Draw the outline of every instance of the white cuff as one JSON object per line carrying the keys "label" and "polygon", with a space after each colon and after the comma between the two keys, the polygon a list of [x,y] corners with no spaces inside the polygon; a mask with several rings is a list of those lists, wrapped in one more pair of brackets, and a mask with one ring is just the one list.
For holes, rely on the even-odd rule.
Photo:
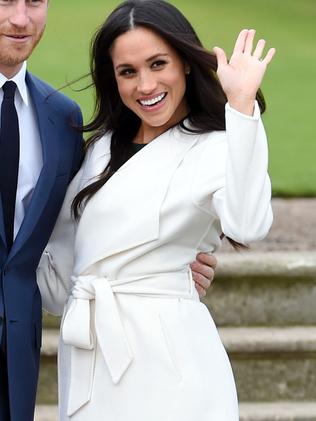
{"label": "white cuff", "polygon": [[225,106],[225,111],[236,115],[237,116],[247,119],[254,120],[259,120],[261,115],[259,106],[257,101],[255,101],[255,103],[254,112],[252,116],[242,113],[238,111],[229,105],[228,101]]}

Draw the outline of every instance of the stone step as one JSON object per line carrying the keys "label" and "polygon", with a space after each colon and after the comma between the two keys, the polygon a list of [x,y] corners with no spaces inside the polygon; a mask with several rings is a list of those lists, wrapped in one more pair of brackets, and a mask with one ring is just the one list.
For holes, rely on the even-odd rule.
{"label": "stone step", "polygon": [[43,313],[43,327],[47,329],[58,329],[60,325],[60,320],[61,318],[50,314],[48,313],[44,310]]}
{"label": "stone step", "polygon": [[219,253],[215,279],[206,297],[203,301],[209,309],[218,326],[278,326],[301,325],[316,325],[316,252],[247,252]]}
{"label": "stone step", "polygon": [[279,401],[281,402],[265,403],[261,402],[253,403],[248,403],[244,402],[240,404],[240,421],[316,421],[316,401],[312,402],[289,402]]}
{"label": "stone step", "polygon": [[[266,403],[261,402],[253,403],[240,402],[240,421],[316,421],[316,402],[280,402]],[[38,405],[36,409],[35,417],[34,421],[57,421],[58,418],[57,413],[57,407],[53,405]]]}
{"label": "stone step", "polygon": [[265,328],[261,327],[243,328],[219,328],[220,335],[229,355],[233,368],[240,401],[253,401],[296,400],[316,400],[316,326],[299,327]]}
{"label": "stone step", "polygon": [[[285,351],[288,353],[316,353],[316,326],[298,326],[296,327],[280,327],[282,328],[270,327],[266,328],[260,327],[246,327],[242,328],[230,327],[225,327],[219,328],[221,338],[228,352],[237,354],[246,353],[248,354],[261,352],[270,353],[281,353]],[[46,357],[56,356],[58,343],[58,330],[52,329],[45,329],[43,332],[43,338],[42,355]]]}
{"label": "stone step", "polygon": [[[293,400],[298,401],[316,399],[316,326],[304,326],[302,327],[283,327],[277,328],[249,327],[245,328],[223,327],[218,330],[231,360],[235,376],[240,401],[255,401]],[[44,330],[39,387],[38,392],[38,402],[51,404],[57,402],[56,355],[58,340],[58,331],[54,330]]]}
{"label": "stone step", "polygon": [[57,401],[57,354],[59,335],[59,331],[56,329],[44,329],[43,332],[40,367],[38,387],[37,396],[37,402],[41,404],[55,404]]}
{"label": "stone step", "polygon": [[252,354],[275,354],[279,355],[283,353],[289,354],[316,354],[316,326],[298,326],[294,327],[283,327],[279,328],[273,327],[243,327],[239,328],[233,327],[225,327],[219,328],[219,332],[226,349],[229,353],[238,355],[243,354],[251,355]]}
{"label": "stone step", "polygon": [[35,411],[34,421],[57,421],[58,419],[58,413],[57,406],[55,405],[37,405]]}
{"label": "stone step", "polygon": [[[206,297],[203,301],[209,308],[214,319],[219,326],[277,326],[300,325],[316,325],[316,252],[238,252],[234,253],[219,253],[215,280]],[[48,328],[59,328],[60,318],[49,315],[44,312],[43,325]]]}
{"label": "stone step", "polygon": [[[316,208],[316,197],[312,198],[273,198],[272,201],[273,214],[274,218],[272,226],[268,235],[263,241],[256,242],[251,244],[251,250],[263,252],[270,251],[299,251],[314,250],[316,253],[316,226],[315,222]],[[227,252],[235,252],[226,239],[221,250]]]}

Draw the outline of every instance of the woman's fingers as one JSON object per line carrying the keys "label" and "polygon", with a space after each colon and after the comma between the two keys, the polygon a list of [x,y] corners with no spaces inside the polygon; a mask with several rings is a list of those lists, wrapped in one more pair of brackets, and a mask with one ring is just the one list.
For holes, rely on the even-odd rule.
{"label": "woman's fingers", "polygon": [[[257,59],[261,59],[264,49],[266,43],[264,39],[260,39],[257,44],[254,50],[253,49],[254,39],[256,32],[254,29],[243,29],[239,34],[236,41],[234,49],[233,54],[238,53],[245,53],[251,55]],[[272,59],[276,49],[270,49],[263,61],[269,63]]]}
{"label": "woman's fingers", "polygon": [[274,48],[270,48],[266,55],[266,57],[261,61],[267,65],[269,64],[273,57],[276,51],[276,49]]}
{"label": "woman's fingers", "polygon": [[227,58],[225,53],[223,49],[219,47],[215,47],[214,46],[213,51],[215,54],[217,59],[218,67],[222,66],[227,64]]}
{"label": "woman's fingers", "polygon": [[243,53],[244,51],[246,39],[248,34],[248,30],[247,29],[243,29],[239,34],[235,43],[233,54],[238,53]]}
{"label": "woman's fingers", "polygon": [[[218,61],[218,67],[217,74],[222,87],[231,105],[234,104],[236,109],[247,114],[251,115],[253,111],[253,101],[260,86],[267,67],[275,53],[275,49],[271,47],[265,55],[265,40],[261,39],[255,44],[254,41],[256,31],[254,29],[248,30],[243,29],[239,34],[236,41],[233,54],[228,62],[224,51],[217,47],[213,49]],[[239,101],[240,96],[252,100],[247,102],[247,107],[244,101]]]}
{"label": "woman's fingers", "polygon": [[248,29],[243,29],[239,34],[236,41],[234,50],[233,55],[236,53],[249,55],[261,61],[266,65],[270,63],[276,51],[275,48],[270,48],[268,52],[264,58],[263,57],[264,48],[266,43],[264,39],[260,39],[258,42],[253,52],[254,39],[256,32],[254,29],[246,30]]}
{"label": "woman's fingers", "polygon": [[246,40],[245,38],[244,53],[246,53],[251,54],[252,52],[253,47],[253,43],[256,31],[253,29],[247,31]]}
{"label": "woman's fingers", "polygon": [[265,45],[265,40],[261,39],[258,42],[256,47],[253,53],[253,56],[258,59],[260,60],[262,56]]}

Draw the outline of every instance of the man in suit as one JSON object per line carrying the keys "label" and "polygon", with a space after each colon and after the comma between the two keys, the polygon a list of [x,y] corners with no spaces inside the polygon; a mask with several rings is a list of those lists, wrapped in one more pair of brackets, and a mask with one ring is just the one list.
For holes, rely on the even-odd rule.
{"label": "man in suit", "polygon": [[36,269],[43,250],[48,240],[63,200],[68,183],[77,171],[81,163],[83,142],[81,134],[72,128],[73,125],[80,125],[82,121],[81,113],[77,105],[60,93],[56,93],[52,88],[26,71],[26,60],[30,55],[42,36],[46,22],[48,0],[0,0],[0,93],[1,115],[0,142],[0,267],[1,271],[0,304],[0,421],[29,421],[33,419],[41,342],[41,299],[36,281]]}
{"label": "man in suit", "polygon": [[[41,299],[36,280],[36,270],[39,260],[53,228],[65,194],[67,186],[79,168],[83,154],[83,142],[81,134],[73,128],[82,124],[81,112],[76,104],[27,71],[25,62],[41,38],[45,28],[49,0],[0,0],[0,96],[1,112],[0,135],[0,336],[0,421],[33,421],[41,342]],[[204,295],[211,281],[216,259],[202,254],[192,268],[200,295]]]}

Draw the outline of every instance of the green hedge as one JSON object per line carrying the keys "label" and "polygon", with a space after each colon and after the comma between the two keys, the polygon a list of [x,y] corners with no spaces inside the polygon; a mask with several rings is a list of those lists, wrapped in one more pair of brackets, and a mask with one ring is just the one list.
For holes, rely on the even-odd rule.
{"label": "green hedge", "polygon": [[[216,45],[224,47],[227,52],[231,52],[235,37],[241,27],[256,28],[259,37],[264,36],[268,41],[268,45],[277,47],[277,54],[263,85],[268,105],[268,110],[264,117],[270,144],[270,170],[275,195],[308,196],[316,194],[316,141],[314,133],[316,80],[316,0],[179,0],[174,2],[186,15],[194,25],[206,46],[210,48]],[[95,29],[118,2],[107,0],[95,0],[88,2],[81,0],[55,0],[50,2],[49,20],[45,36],[30,62],[29,66],[32,71],[57,87],[61,87],[66,82],[77,78],[86,73],[88,69],[88,52],[90,39]],[[64,91],[78,102],[82,107],[86,121],[91,117],[93,103],[91,89],[80,93],[66,87]],[[88,83],[87,79],[76,85],[78,89]]]}

